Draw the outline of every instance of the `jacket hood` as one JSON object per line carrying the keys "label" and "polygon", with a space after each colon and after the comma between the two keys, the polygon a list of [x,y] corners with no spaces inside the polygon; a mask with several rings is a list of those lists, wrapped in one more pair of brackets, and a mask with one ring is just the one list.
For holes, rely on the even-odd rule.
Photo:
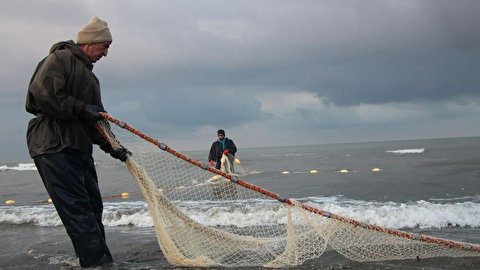
{"label": "jacket hood", "polygon": [[60,50],[68,50],[70,51],[83,62],[85,63],[85,65],[91,69],[93,68],[93,65],[85,54],[76,43],[72,40],[67,40],[69,41],[62,41],[54,44],[51,48],[49,53],[53,53]]}

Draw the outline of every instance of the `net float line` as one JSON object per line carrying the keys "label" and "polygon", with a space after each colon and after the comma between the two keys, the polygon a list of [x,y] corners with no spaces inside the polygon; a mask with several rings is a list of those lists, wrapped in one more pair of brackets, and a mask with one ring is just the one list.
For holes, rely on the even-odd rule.
{"label": "net float line", "polygon": [[207,164],[203,163],[177,151],[163,143],[149,136],[125,122],[118,119],[107,113],[100,112],[101,116],[105,119],[149,142],[155,145],[161,149],[193,165],[223,177],[243,187],[262,194],[271,198],[290,205],[297,205],[309,212],[316,214],[358,227],[391,235],[406,239],[418,241],[426,243],[442,245],[447,247],[461,249],[467,251],[471,251],[480,253],[480,245],[461,242],[435,237],[405,232],[399,230],[387,228],[381,226],[369,224],[322,210],[307,204],[301,203],[289,198],[283,198],[278,194],[248,182],[233,175],[228,174],[220,170],[211,167]]}

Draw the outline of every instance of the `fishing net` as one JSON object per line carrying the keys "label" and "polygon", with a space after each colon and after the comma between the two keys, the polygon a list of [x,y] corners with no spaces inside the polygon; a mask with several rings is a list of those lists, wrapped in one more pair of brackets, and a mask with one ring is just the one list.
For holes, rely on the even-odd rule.
{"label": "fishing net", "polygon": [[[235,267],[244,266],[285,267],[303,264],[307,260],[319,257],[327,251],[333,250],[352,260],[359,261],[373,261],[441,257],[480,256],[480,246],[438,238],[404,232],[364,223],[321,210],[310,205],[286,198],[245,181],[238,177],[210,167],[205,163],[193,159],[144,134],[131,126],[107,114],[101,114],[113,124],[101,120],[100,129],[116,149],[121,144],[128,148],[132,153],[125,163],[137,182],[148,205],[154,224],[159,245],[168,262],[173,265],[191,267],[205,267],[220,266]],[[251,224],[246,221],[241,224],[217,225],[208,221],[218,210],[233,216],[240,215],[251,216]],[[198,208],[203,208],[204,216],[198,216]],[[273,216],[265,217],[266,213]]]}

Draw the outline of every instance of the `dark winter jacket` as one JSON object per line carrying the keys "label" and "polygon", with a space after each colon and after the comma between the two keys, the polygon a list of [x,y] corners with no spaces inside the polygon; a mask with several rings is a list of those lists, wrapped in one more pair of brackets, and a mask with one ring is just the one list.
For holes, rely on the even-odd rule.
{"label": "dark winter jacket", "polygon": [[77,149],[86,153],[92,153],[92,143],[99,143],[100,137],[92,124],[81,120],[83,109],[86,103],[103,107],[101,100],[99,81],[92,71],[93,65],[77,45],[71,40],[54,44],[50,50],[50,54],[39,63],[31,79],[28,90],[26,102],[26,110],[37,116],[29,121],[27,132],[27,144],[31,158],[41,154],[56,153],[67,147]]}
{"label": "dark winter jacket", "polygon": [[222,148],[222,143],[217,140],[218,141],[213,142],[213,143],[210,150],[208,160],[213,160],[218,164],[220,164],[220,160],[223,154],[224,150],[228,149],[230,153],[234,156],[237,151],[237,149],[233,141],[232,140],[225,137],[224,139],[225,141],[225,148]]}

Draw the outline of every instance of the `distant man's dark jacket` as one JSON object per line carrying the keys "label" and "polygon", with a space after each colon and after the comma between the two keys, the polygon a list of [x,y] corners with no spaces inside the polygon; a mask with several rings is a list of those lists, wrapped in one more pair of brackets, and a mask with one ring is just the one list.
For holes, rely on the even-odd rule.
{"label": "distant man's dark jacket", "polygon": [[30,156],[34,157],[42,154],[57,153],[68,147],[92,154],[92,143],[97,143],[101,140],[93,125],[80,121],[83,108],[87,104],[97,105],[103,108],[101,100],[99,81],[92,71],[93,65],[77,45],[72,41],[64,41],[53,45],[48,56],[39,63],[31,79],[26,100],[26,110],[37,116],[29,121],[27,132],[27,143]]}
{"label": "distant man's dark jacket", "polygon": [[221,166],[220,165],[220,160],[223,154],[224,150],[229,150],[230,154],[234,156],[237,151],[237,149],[233,141],[232,140],[225,137],[224,139],[225,141],[225,148],[222,148],[222,143],[218,140],[214,142],[213,143],[210,150],[208,160],[214,160],[218,166],[217,167]]}

